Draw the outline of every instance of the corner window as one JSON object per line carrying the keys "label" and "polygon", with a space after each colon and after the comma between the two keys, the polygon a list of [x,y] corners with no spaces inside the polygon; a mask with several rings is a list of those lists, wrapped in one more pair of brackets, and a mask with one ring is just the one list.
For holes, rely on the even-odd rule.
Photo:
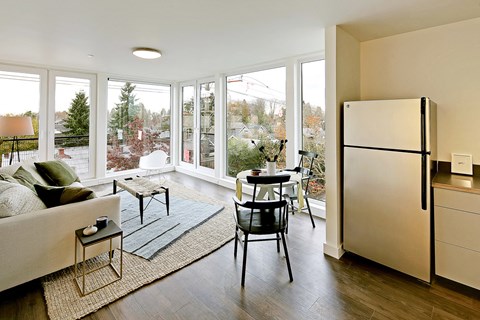
{"label": "corner window", "polygon": [[117,81],[110,81],[108,83],[108,118],[107,141],[107,172],[115,172],[138,168],[140,157],[156,150],[163,150],[170,156],[171,140],[171,91],[169,85],[162,85]]}

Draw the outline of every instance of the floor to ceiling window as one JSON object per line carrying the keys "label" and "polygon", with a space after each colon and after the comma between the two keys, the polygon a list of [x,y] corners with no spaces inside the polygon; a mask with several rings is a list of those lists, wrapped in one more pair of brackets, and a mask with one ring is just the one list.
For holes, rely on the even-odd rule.
{"label": "floor to ceiling window", "polygon": [[171,89],[169,85],[161,85],[108,80],[108,118],[107,141],[107,172],[115,172],[138,168],[140,157],[155,150],[162,150],[170,155],[171,143]]}
{"label": "floor to ceiling window", "polygon": [[302,149],[320,154],[314,163],[313,169],[316,179],[312,180],[309,188],[310,192],[310,198],[321,200],[325,200],[325,60],[318,60],[316,61],[306,62],[301,64],[301,82],[302,104]]}
{"label": "floor to ceiling window", "polygon": [[198,81],[193,84],[185,84],[181,86],[181,130],[182,134],[181,139],[181,164],[192,169],[199,169],[205,174],[210,175],[214,175],[215,160],[215,81]]}
{"label": "floor to ceiling window", "polygon": [[61,73],[53,72],[55,96],[54,137],[54,158],[59,159],[64,161],[75,169],[81,179],[92,178],[94,174],[93,166],[94,152],[93,148],[95,139],[94,116],[94,109],[95,100],[92,101],[92,89],[96,87],[95,76],[85,76],[65,75]]}
{"label": "floor to ceiling window", "polygon": [[29,158],[39,158],[39,130],[40,98],[41,94],[40,89],[40,75],[34,73],[1,71],[0,69],[0,95],[1,97],[0,116],[27,116],[31,118],[34,131],[34,135],[22,136],[18,136],[18,151],[15,145],[13,155],[12,152],[13,136],[10,136],[5,127],[3,129],[4,136],[0,136],[0,167],[13,163],[18,161],[18,156],[22,160]]}
{"label": "floor to ceiling window", "polygon": [[[238,172],[249,169],[265,167],[266,157],[274,157],[278,152],[279,141],[285,139],[286,135],[285,121],[286,113],[286,67],[280,67],[261,71],[228,76],[226,80],[227,116],[226,114],[227,162],[226,176],[235,177]],[[277,157],[277,168],[285,168],[285,148]],[[267,155],[263,154],[258,150],[263,145],[267,151]]]}
{"label": "floor to ceiling window", "polygon": [[200,166],[212,169],[214,169],[215,151],[215,82],[200,83],[200,137]]}
{"label": "floor to ceiling window", "polygon": [[194,162],[194,120],[195,90],[193,84],[192,86],[182,86],[182,107],[181,114],[182,122],[181,161],[186,163],[193,164]]}

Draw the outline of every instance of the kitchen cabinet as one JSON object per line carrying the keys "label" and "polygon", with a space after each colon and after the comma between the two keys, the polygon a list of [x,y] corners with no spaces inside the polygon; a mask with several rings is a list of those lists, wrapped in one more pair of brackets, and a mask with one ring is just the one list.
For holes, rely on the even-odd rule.
{"label": "kitchen cabinet", "polygon": [[469,190],[464,188],[456,190],[454,187],[450,186],[443,188],[434,182],[434,221],[435,255],[435,273],[438,275],[480,290],[480,195],[477,189]]}

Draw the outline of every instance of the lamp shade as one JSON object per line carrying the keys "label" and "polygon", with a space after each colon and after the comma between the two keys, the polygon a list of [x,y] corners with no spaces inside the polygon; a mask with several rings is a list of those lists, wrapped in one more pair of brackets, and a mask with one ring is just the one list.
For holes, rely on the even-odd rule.
{"label": "lamp shade", "polygon": [[31,117],[23,116],[0,116],[0,136],[18,136],[33,135],[34,133]]}

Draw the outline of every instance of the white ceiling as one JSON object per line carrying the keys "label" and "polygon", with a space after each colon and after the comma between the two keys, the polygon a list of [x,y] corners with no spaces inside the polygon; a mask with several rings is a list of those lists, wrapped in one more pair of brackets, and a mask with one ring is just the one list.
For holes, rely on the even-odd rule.
{"label": "white ceiling", "polygon": [[[329,26],[340,25],[359,40],[363,41],[473,18],[480,17],[480,0],[241,0],[85,0],[81,1],[63,0],[0,0],[0,62],[15,63],[100,72],[117,75],[180,81],[207,76],[240,68],[290,57],[324,51],[324,29]],[[162,51],[162,58],[155,60],[141,60],[131,54],[132,47],[153,47]]]}

